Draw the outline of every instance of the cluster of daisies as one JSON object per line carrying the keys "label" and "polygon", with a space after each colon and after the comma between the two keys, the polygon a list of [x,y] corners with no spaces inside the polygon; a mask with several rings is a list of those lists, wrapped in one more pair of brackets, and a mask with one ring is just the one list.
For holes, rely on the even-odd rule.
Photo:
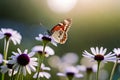
{"label": "cluster of daisies", "polygon": [[21,51],[18,47],[16,52],[11,52],[12,55],[8,57],[7,55],[8,53],[9,43],[12,41],[14,45],[22,43],[21,42],[22,36],[16,31],[12,29],[8,28],[2,28],[0,32],[0,39],[4,39],[4,51],[0,53],[4,53],[2,54],[0,54],[0,62],[2,65],[0,66],[2,75],[1,76],[1,80],[5,80],[5,75],[7,72],[10,77],[10,80],[23,80],[25,75],[29,74],[33,74],[31,73],[34,72],[33,78],[37,78],[35,79],[38,80],[41,78],[39,77],[44,77],[48,79],[52,76],[47,72],[45,71],[49,71],[51,70],[48,66],[47,68],[43,62],[46,57],[49,57],[49,55],[54,55],[55,52],[54,51],[51,47],[47,46],[47,43],[51,42],[53,45],[57,46],[56,42],[54,42],[50,36],[46,35],[39,34],[39,36],[35,38],[37,40],[42,42],[44,44],[42,45],[38,45],[33,47],[29,53],[27,48],[23,51]]}
{"label": "cluster of daisies", "polygon": [[[80,61],[79,66],[77,62],[78,62],[78,55],[76,55],[76,53],[71,52],[66,54],[62,57],[61,58],[58,56],[52,56],[49,60],[49,62],[50,66],[60,71],[61,72],[56,74],[59,76],[64,76],[68,78],[68,80],[77,80],[79,77],[79,80],[113,80],[113,77],[116,66],[120,61],[120,48],[114,48],[112,52],[108,52],[107,54],[107,48],[99,47],[101,48],[95,47],[96,48],[91,47],[89,51],[84,50],[82,56],[83,56]],[[113,62],[114,64],[113,68],[110,72],[110,74],[104,67],[107,62]],[[110,67],[112,67],[111,65]],[[119,80],[118,78],[117,80]]]}
{"label": "cluster of daisies", "polygon": [[[9,79],[12,80],[22,80],[26,79],[25,77],[27,74],[32,75],[34,79],[39,80],[44,77],[47,79],[50,79],[51,75],[48,71],[52,70],[51,69],[50,67],[46,67],[44,63],[45,58],[50,57],[48,56],[53,55],[55,54],[54,50],[50,47],[49,48],[48,43],[52,43],[53,45],[57,46],[57,44],[52,37],[48,35],[45,35],[39,34],[39,36],[34,38],[37,40],[43,43],[43,45],[38,45],[33,47],[29,53],[27,49],[26,49],[23,51],[21,51],[18,47],[16,52],[11,52],[12,55],[11,56],[7,56],[10,44],[8,43],[13,42],[14,45],[20,44],[21,42],[22,36],[16,31],[12,29],[8,28],[2,28],[0,31],[0,39],[4,39],[4,48],[3,52],[0,52],[3,54],[0,54],[0,59],[1,67],[0,65],[1,76],[1,80],[7,80],[5,79],[5,75],[7,72],[10,77]],[[68,80],[72,80],[78,78],[82,80],[104,80],[99,76],[106,72],[103,72],[102,74],[101,66],[103,63],[112,62],[114,63],[114,65],[110,75],[110,79],[108,80],[112,80],[116,66],[120,61],[120,48],[116,48],[111,52],[107,53],[107,49],[102,47],[98,48],[98,47],[95,48],[91,47],[90,50],[92,52],[89,52],[85,50],[82,55],[83,55],[84,59],[82,59],[81,65],[75,65],[78,59],[78,56],[72,53],[61,58],[60,58],[57,56],[55,56],[51,57],[48,63],[49,63],[51,67],[57,68],[60,72],[56,74],[59,76],[63,76],[67,78]],[[96,76],[94,77],[90,77],[91,72],[94,72]],[[87,64],[82,64],[85,63]],[[87,74],[87,78],[86,76]],[[91,65],[88,65],[89,64]]]}

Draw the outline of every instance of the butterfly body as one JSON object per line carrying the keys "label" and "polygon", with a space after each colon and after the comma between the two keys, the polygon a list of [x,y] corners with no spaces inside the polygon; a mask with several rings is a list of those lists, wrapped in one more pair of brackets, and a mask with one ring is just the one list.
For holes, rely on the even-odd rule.
{"label": "butterfly body", "polygon": [[62,44],[64,44],[66,42],[67,38],[67,33],[71,25],[71,19],[65,19],[65,20],[59,23],[51,29],[51,34],[53,35],[51,35],[56,42]]}

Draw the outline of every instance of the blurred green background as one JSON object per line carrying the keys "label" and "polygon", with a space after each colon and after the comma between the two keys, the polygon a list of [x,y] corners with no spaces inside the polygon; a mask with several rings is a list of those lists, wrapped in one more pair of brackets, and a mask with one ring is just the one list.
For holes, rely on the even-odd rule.
{"label": "blurred green background", "polygon": [[[39,44],[38,41],[35,40],[35,37],[39,35],[38,34],[43,32],[47,29],[49,29],[50,30],[53,26],[57,24],[61,21],[67,18],[72,18],[73,22],[72,21],[72,26],[69,31],[68,34],[68,38],[67,42],[63,45],[58,44],[58,47],[51,46],[55,51],[57,56],[58,55],[61,56],[67,52],[75,52],[81,57],[82,52],[83,50],[87,50],[91,47],[95,47],[98,46],[98,47],[102,46],[109,49],[107,50],[112,52],[113,48],[117,48],[120,47],[120,0],[78,0],[76,4],[69,12],[63,13],[57,13],[51,10],[48,5],[47,2],[47,0],[0,0],[0,28],[6,27],[7,28],[12,28],[20,32],[23,37],[21,45],[13,46],[10,47],[11,52],[13,50],[15,51],[16,48],[19,47],[24,50],[26,48],[30,49],[37,44]],[[0,51],[2,52],[3,45],[3,41],[1,39]],[[50,80],[55,80],[54,77]],[[42,28],[41,26],[40,24],[42,24]]]}

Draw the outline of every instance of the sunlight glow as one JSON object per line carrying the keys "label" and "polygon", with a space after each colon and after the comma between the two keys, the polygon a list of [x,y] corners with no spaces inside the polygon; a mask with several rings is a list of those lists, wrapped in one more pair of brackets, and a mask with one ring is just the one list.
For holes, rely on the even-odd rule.
{"label": "sunlight glow", "polygon": [[58,13],[64,13],[68,12],[73,9],[77,2],[77,0],[47,0],[48,5],[51,10]]}

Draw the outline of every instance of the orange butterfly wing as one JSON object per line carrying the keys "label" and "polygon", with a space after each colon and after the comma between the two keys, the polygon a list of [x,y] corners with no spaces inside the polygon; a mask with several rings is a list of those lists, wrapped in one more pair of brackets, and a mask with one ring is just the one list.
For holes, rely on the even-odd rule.
{"label": "orange butterfly wing", "polygon": [[69,28],[71,25],[71,19],[65,19],[65,20],[59,23],[51,29],[52,36],[54,40],[58,43],[63,44],[66,42],[67,38],[67,33],[69,29]]}

